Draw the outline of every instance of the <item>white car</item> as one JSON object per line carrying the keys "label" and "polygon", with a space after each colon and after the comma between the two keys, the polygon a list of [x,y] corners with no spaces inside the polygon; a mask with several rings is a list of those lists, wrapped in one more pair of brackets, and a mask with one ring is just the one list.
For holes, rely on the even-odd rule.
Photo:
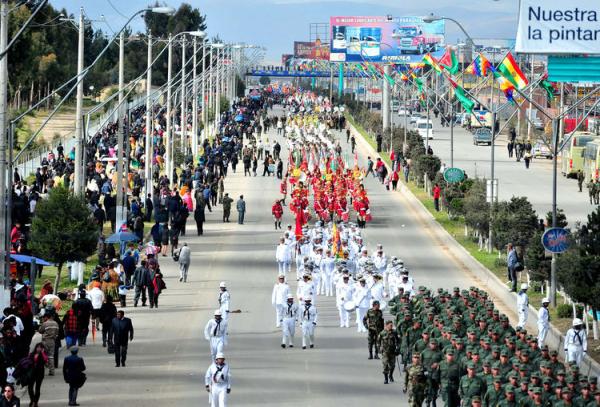
{"label": "white car", "polygon": [[399,116],[406,116],[410,115],[410,110],[405,107],[400,106],[397,112]]}
{"label": "white car", "polygon": [[421,115],[418,113],[413,113],[409,118],[409,122],[410,124],[414,124],[419,120],[421,119]]}
{"label": "white car", "polygon": [[431,121],[429,121],[425,119],[426,120],[418,120],[416,124],[416,128],[419,135],[425,139],[433,139],[433,127]]}

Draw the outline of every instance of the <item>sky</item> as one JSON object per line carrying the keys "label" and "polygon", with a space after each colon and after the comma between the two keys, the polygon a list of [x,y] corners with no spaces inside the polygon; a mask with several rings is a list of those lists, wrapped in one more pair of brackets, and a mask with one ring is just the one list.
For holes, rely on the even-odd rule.
{"label": "sky", "polygon": [[[473,38],[514,38],[516,33],[518,1],[512,0],[423,0],[409,2],[397,0],[189,0],[186,2],[199,9],[207,18],[208,33],[210,37],[217,35],[226,42],[240,42],[267,47],[265,62],[269,64],[277,64],[281,59],[281,54],[293,52],[293,41],[309,41],[309,28],[311,23],[329,23],[329,16],[424,16],[431,13],[452,18],[460,22]],[[147,0],[50,0],[51,5],[59,9],[65,8],[69,13],[78,14],[80,6],[84,8],[86,16],[93,20],[100,20],[103,15],[107,23],[95,22],[95,26],[109,32],[120,29],[130,15],[154,2]],[[454,43],[465,38],[457,26],[451,22],[446,23],[446,42]],[[134,31],[144,30],[143,21],[140,16],[130,24]],[[183,1],[169,0],[160,3],[177,8]]]}

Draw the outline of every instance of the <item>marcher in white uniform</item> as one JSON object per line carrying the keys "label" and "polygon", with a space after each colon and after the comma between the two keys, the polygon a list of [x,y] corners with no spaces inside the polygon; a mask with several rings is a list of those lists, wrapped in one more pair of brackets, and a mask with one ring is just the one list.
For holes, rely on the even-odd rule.
{"label": "marcher in white uniform", "polygon": [[310,255],[311,246],[306,237],[303,237],[296,245],[297,250],[296,255],[296,266],[297,280],[300,281],[304,272],[304,261],[305,257],[309,257]]}
{"label": "marcher in white uniform", "polygon": [[288,295],[286,303],[283,305],[282,320],[282,342],[281,347],[286,349],[286,346],[293,347],[296,325],[298,318],[299,310],[298,305],[294,303],[294,299],[293,295]]}
{"label": "marcher in white uniform", "polygon": [[297,291],[296,295],[297,295],[300,305],[303,306],[305,298],[310,298],[312,299],[315,293],[314,286],[309,274],[304,274],[302,281],[298,281]]}
{"label": "marcher in white uniform", "polygon": [[542,298],[542,306],[539,310],[538,315],[538,319],[537,323],[538,327],[538,346],[541,348],[544,344],[549,328],[549,317],[548,306],[550,302],[548,298]]}
{"label": "marcher in white uniform", "polygon": [[373,275],[374,283],[371,288],[371,307],[373,302],[374,301],[378,301],[380,304],[384,304],[384,299],[386,295],[382,281],[382,275],[378,274]]}
{"label": "marcher in white uniform", "polygon": [[342,278],[342,281],[338,282],[336,289],[336,305],[338,309],[339,313],[340,321],[340,327],[344,327],[349,328],[349,314],[344,307],[344,302],[353,300],[353,287],[349,283],[349,275],[345,274]]}
{"label": "marcher in white uniform", "polygon": [[290,269],[291,259],[290,244],[286,243],[285,238],[282,237],[279,244],[276,249],[276,255],[275,255],[278,266],[278,270],[279,274],[287,275]]}
{"label": "marcher in white uniform", "polygon": [[312,305],[311,298],[305,298],[305,304],[302,309],[302,348],[305,349],[308,345],[310,348],[314,348],[314,335],[315,327],[317,323],[317,312],[316,307]]}
{"label": "marcher in white uniform", "polygon": [[529,305],[527,292],[528,288],[528,283],[521,283],[521,289],[517,296],[517,306],[518,320],[517,327],[521,327],[521,328],[525,327],[527,321],[528,315],[528,305]]}
{"label": "marcher in white uniform", "polygon": [[333,296],[333,276],[335,265],[335,258],[332,256],[331,249],[327,249],[326,254],[323,259],[322,263],[321,272],[321,288],[320,292],[324,295],[329,296]]}
{"label": "marcher in white uniform", "polygon": [[290,292],[289,285],[285,281],[284,275],[279,275],[277,284],[275,283],[272,294],[272,304],[276,310],[276,327],[279,328],[283,317],[283,308],[285,305]]}
{"label": "marcher in white uniform", "polygon": [[364,317],[370,306],[371,296],[370,288],[366,286],[366,281],[364,278],[359,280],[359,285],[355,288],[354,297],[356,305],[356,314],[357,332],[367,332],[367,330],[362,322]]}
{"label": "marcher in white uniform", "polygon": [[387,265],[387,258],[385,254],[384,253],[383,248],[381,244],[378,244],[378,247],[376,255],[372,258],[375,268],[376,272],[383,275],[386,269]]}
{"label": "marcher in white uniform", "polygon": [[223,320],[221,309],[215,311],[214,318],[209,320],[205,326],[204,333],[205,338],[209,343],[211,355],[211,359],[215,359],[217,353],[223,352],[225,346],[227,346],[227,321]]}
{"label": "marcher in white uniform", "polygon": [[587,352],[587,335],[583,327],[583,322],[580,318],[575,318],[572,323],[572,328],[567,331],[565,338],[565,342],[564,349],[567,361],[568,362],[575,361],[579,367],[584,354]]}
{"label": "marcher in white uniform", "polygon": [[224,354],[221,352],[216,355],[215,362],[212,363],[207,370],[205,376],[205,384],[207,392],[209,392],[209,404],[213,407],[226,407],[227,403],[227,396],[231,391],[231,377],[229,365],[225,363],[225,359]]}

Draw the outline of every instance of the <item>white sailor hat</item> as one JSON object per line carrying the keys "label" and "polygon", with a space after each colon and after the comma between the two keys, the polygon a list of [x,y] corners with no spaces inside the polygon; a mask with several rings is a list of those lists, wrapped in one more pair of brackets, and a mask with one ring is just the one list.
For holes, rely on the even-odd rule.
{"label": "white sailor hat", "polygon": [[221,281],[219,287],[222,288],[226,288],[226,283],[225,281]]}
{"label": "white sailor hat", "polygon": [[225,357],[224,353],[220,352],[218,354],[217,352],[215,359],[225,359]]}
{"label": "white sailor hat", "polygon": [[290,299],[294,299],[294,296],[292,294],[288,294],[287,299],[289,300]]}
{"label": "white sailor hat", "polygon": [[220,309],[216,309],[218,310],[215,310],[214,315],[217,316],[221,316],[222,314],[221,310]]}

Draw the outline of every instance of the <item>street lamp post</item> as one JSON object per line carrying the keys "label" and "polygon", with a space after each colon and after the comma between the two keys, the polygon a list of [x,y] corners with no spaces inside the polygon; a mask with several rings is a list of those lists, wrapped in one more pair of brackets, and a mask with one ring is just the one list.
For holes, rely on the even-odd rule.
{"label": "street lamp post", "polygon": [[119,38],[119,55],[118,82],[119,90],[117,116],[117,166],[116,199],[117,203],[116,208],[116,227],[118,231],[121,224],[127,220],[127,208],[124,202],[124,185],[123,181],[124,171],[124,164],[123,160],[124,148],[124,143],[123,124],[121,121],[123,117],[122,112],[122,105],[124,97],[123,93],[124,87],[124,32],[121,32]]}
{"label": "street lamp post", "polygon": [[[76,98],[75,131],[76,138],[75,151],[75,157],[74,192],[77,194],[82,194],[84,189],[84,175],[83,162],[84,164],[83,139],[82,113],[83,107],[83,80],[79,80],[77,85]],[[78,79],[82,79],[84,52],[84,16],[83,7],[80,8],[80,13],[78,33],[78,50],[77,71]]]}
{"label": "street lamp post", "polygon": [[186,85],[186,72],[185,68],[186,62],[186,41],[184,36],[182,42],[182,68],[181,91],[181,101],[180,124],[180,133],[181,131],[180,140],[180,148],[182,153],[185,154],[187,153],[186,138],[186,114],[187,108],[185,87]]}
{"label": "street lamp post", "polygon": [[197,153],[198,145],[198,105],[197,72],[197,39],[195,36],[193,39],[193,69],[192,102],[192,154],[193,162],[195,162],[195,157]]}
{"label": "street lamp post", "polygon": [[173,142],[174,138],[172,132],[173,132],[172,121],[172,68],[173,40],[172,36],[169,32],[168,41],[168,55],[167,78],[167,100],[166,113],[167,117],[166,124],[166,135],[165,148],[166,152],[165,157],[165,163],[166,175],[169,180],[171,180],[173,171]]}
{"label": "street lamp post", "polygon": [[145,146],[145,197],[152,193],[152,171],[153,147],[152,130],[153,124],[152,115],[151,89],[152,75],[152,36],[149,30],[148,35],[147,62],[148,67],[146,87],[146,123]]}

